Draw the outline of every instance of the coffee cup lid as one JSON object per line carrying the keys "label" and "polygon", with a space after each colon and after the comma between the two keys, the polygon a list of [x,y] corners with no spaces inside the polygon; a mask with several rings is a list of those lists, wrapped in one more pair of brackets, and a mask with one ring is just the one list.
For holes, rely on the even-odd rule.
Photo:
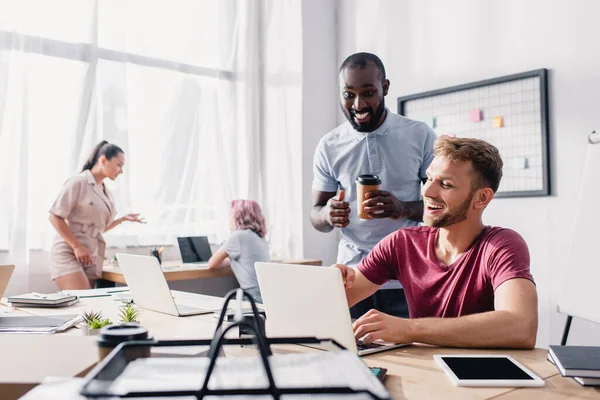
{"label": "coffee cup lid", "polygon": [[364,185],[377,185],[381,184],[381,180],[380,179],[377,175],[367,174],[362,174],[364,175],[360,175],[357,179],[357,182]]}
{"label": "coffee cup lid", "polygon": [[99,346],[113,347],[122,342],[128,341],[143,340],[149,339],[148,330],[136,323],[124,323],[119,325],[113,325],[102,328],[99,336],[97,342]]}

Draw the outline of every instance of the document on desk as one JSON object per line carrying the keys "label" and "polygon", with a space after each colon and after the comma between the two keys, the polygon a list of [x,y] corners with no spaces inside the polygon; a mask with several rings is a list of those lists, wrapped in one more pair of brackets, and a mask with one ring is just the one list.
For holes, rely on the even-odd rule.
{"label": "document on desk", "polygon": [[[366,365],[354,354],[346,351],[320,352],[299,354],[275,355],[269,357],[276,385],[280,388],[300,387],[305,388],[348,387],[356,390],[367,390],[382,398],[387,398],[389,395],[379,380],[374,376]],[[147,358],[135,360],[129,364],[119,377],[115,379],[110,388],[111,393],[122,395],[132,391],[141,392],[187,390],[200,390],[210,361],[207,357],[197,357],[195,358]],[[209,383],[209,389],[248,389],[268,387],[268,381],[260,357],[238,357],[236,358],[218,358]]]}
{"label": "document on desk", "polygon": [[78,290],[63,290],[62,293],[66,295],[71,295],[78,296],[79,298],[102,297],[106,297],[110,296],[115,293],[126,292],[130,291],[128,287],[124,286],[125,287],[100,288],[96,289]]}
{"label": "document on desk", "polygon": [[[22,400],[86,400],[86,397],[84,397],[79,394],[85,380],[82,378],[46,377],[40,384],[19,399]],[[187,397],[169,398],[161,397],[160,400],[197,400],[192,396]]]}
{"label": "document on desk", "polygon": [[0,333],[28,333],[51,334],[61,332],[73,326],[82,321],[82,317],[79,315],[60,315],[58,316],[6,316],[0,317]]}

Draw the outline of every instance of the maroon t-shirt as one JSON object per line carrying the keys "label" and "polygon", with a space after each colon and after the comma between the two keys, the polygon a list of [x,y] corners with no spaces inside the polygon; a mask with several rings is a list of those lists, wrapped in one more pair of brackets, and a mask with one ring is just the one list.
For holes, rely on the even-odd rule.
{"label": "maroon t-shirt", "polygon": [[424,226],[409,228],[403,228],[389,235],[376,245],[357,267],[369,281],[379,285],[390,279],[398,279],[404,288],[411,318],[430,317],[455,317],[494,310],[494,290],[505,281],[516,278],[524,278],[533,281],[529,266],[530,258],[527,245],[519,234],[509,229],[487,226],[467,251],[460,256],[453,264],[447,266],[438,259],[435,250],[435,243],[440,229]]}

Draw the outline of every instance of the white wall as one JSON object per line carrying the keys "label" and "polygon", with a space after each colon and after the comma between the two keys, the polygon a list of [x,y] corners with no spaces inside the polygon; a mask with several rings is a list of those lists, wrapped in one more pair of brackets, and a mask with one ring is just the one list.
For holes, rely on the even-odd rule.
{"label": "white wall", "polygon": [[[584,161],[587,134],[600,127],[600,32],[597,27],[600,20],[600,1],[592,0],[339,0],[338,64],[349,54],[359,51],[372,51],[382,58],[392,84],[386,103],[393,111],[397,111],[396,100],[399,96],[541,68],[549,68],[552,197],[494,200],[484,215],[484,223],[512,228],[521,233],[529,245],[532,261],[532,270],[538,287],[540,319],[537,345],[543,347],[560,341],[565,317],[555,312],[561,279],[567,268],[567,251]],[[574,319],[569,343],[599,344],[600,326]]]}
{"label": "white wall", "polygon": [[303,248],[303,257],[323,260],[323,265],[329,265],[335,262],[339,237],[337,230],[329,233],[320,233],[313,228],[309,219],[311,205],[312,181],[313,176],[312,169],[313,157],[316,146],[320,138],[337,125],[337,112],[339,108],[337,76],[336,9],[336,2],[332,0],[302,0],[303,16],[303,117],[302,160]]}

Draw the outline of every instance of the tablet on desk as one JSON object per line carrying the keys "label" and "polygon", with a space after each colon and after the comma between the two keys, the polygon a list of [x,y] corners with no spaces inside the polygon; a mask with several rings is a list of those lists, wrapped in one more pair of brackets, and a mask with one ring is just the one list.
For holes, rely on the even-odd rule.
{"label": "tablet on desk", "polygon": [[544,381],[520,363],[509,356],[505,355],[493,355],[477,354],[475,355],[433,355],[436,361],[453,383],[457,386],[502,387],[535,387],[544,386]]}

